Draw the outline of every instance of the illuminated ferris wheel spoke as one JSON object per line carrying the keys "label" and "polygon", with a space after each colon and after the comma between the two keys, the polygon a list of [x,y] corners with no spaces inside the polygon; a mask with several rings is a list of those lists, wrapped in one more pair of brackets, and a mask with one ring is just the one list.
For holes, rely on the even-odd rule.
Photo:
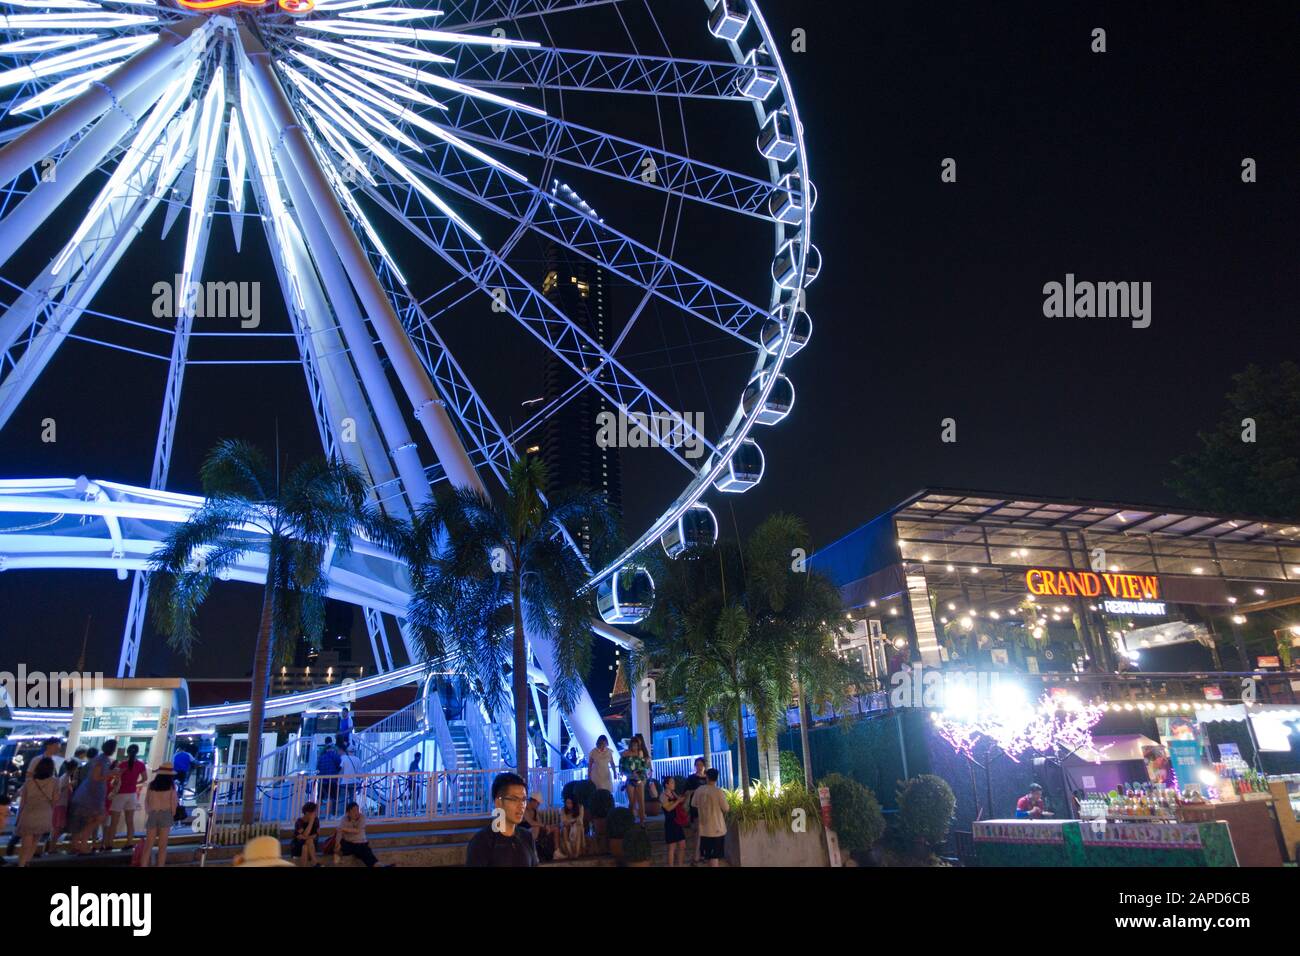
{"label": "illuminated ferris wheel spoke", "polygon": [[548,192],[526,183],[522,185],[490,179],[486,171],[466,162],[462,154],[451,150],[440,152],[426,151],[427,163],[409,156],[406,163],[426,178],[478,204],[493,214],[515,218],[535,233],[604,268],[625,281],[757,348],[763,325],[770,319],[768,310],[707,279],[683,265],[611,227],[577,200],[570,202],[559,187]]}
{"label": "illuminated ferris wheel spoke", "polygon": [[618,3],[623,0],[460,0],[460,2],[442,2],[438,4],[444,15],[446,24],[463,29],[471,29],[507,22],[525,21],[534,17],[550,14],[566,13],[590,8],[607,6]]}
{"label": "illuminated ferris wheel spoke", "polygon": [[[467,245],[445,230],[441,240],[419,226],[411,213],[411,195],[387,195],[372,186],[364,190],[423,243],[477,286],[576,374],[614,406],[634,415],[664,416],[677,423],[685,443],[694,443],[713,452],[713,445],[664,401],[509,265],[479,241]],[[691,472],[696,468],[673,447],[665,449]],[[431,211],[426,218],[436,224],[439,220]],[[396,183],[392,193],[404,187]]]}
{"label": "illuminated ferris wheel spoke", "polygon": [[580,91],[727,100],[748,100],[743,90],[754,80],[775,80],[772,69],[725,62],[685,59],[613,52],[550,48],[505,48],[498,53],[490,49],[466,46],[458,49],[449,75],[466,84],[566,91]]}

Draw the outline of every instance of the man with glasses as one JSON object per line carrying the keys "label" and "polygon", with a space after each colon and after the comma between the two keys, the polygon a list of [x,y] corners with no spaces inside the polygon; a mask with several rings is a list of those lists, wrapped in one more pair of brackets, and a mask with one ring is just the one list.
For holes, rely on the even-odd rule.
{"label": "man with glasses", "polygon": [[494,779],[491,791],[494,807],[492,821],[475,835],[468,844],[466,865],[473,867],[533,867],[539,864],[534,838],[528,829],[521,826],[528,797],[525,781],[515,773],[501,773]]}

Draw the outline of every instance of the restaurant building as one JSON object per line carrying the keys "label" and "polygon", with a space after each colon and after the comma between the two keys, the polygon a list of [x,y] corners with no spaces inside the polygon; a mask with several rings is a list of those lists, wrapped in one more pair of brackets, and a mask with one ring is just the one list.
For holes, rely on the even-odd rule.
{"label": "restaurant building", "polygon": [[[1095,673],[1290,670],[1293,647],[1300,647],[1300,522],[1275,522],[1130,505],[927,488],[814,554],[809,565],[839,585],[850,615],[850,634],[840,647],[881,679],[905,660],[941,667],[950,663],[1031,673]],[[1262,626],[1276,642],[1259,639]]]}

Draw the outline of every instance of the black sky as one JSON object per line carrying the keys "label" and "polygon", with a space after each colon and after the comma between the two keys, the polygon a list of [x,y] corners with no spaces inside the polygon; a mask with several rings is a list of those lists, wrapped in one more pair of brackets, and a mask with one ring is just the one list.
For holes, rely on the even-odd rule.
{"label": "black sky", "polygon": [[[815,328],[812,344],[786,367],[799,395],[792,416],[759,436],[768,460],[764,483],[743,497],[712,497],[724,528],[746,529],[773,509],[802,514],[819,545],[829,542],[925,484],[1147,503],[1168,503],[1169,459],[1195,445],[1195,432],[1216,416],[1233,371],[1295,357],[1300,206],[1297,184],[1297,7],[1289,3],[857,4],[772,1],[764,5],[776,37],[806,29],[807,52],[784,54],[802,110],[812,174],[820,195],[813,226],[825,265],[807,300]],[[0,474],[84,475],[147,482],[161,378],[141,361],[70,343],[29,398],[0,437]],[[93,616],[87,666],[113,671],[127,588],[107,574],[23,572],[0,575],[0,656],[41,667],[72,666],[88,613]],[[171,488],[192,491],[197,462],[221,429],[304,455],[317,445],[299,378],[199,368],[191,374],[196,396],[222,394],[221,425],[207,427],[214,410],[200,397],[185,405]],[[1152,325],[1139,331],[1120,319],[1044,319],[1042,286],[1069,273],[1081,279],[1152,282]],[[237,625],[248,595],[239,596],[188,666],[152,640],[141,671],[209,676],[244,673],[252,634]],[[60,442],[41,444],[38,422],[49,413],[60,420]],[[956,158],[958,183],[940,182],[940,161]],[[958,442],[940,442],[940,421],[956,418]],[[1107,53],[1089,52],[1094,27],[1107,30]],[[1241,182],[1242,158],[1257,160],[1258,183]],[[724,245],[715,252],[721,272],[731,268]],[[686,245],[708,239],[687,231]]]}

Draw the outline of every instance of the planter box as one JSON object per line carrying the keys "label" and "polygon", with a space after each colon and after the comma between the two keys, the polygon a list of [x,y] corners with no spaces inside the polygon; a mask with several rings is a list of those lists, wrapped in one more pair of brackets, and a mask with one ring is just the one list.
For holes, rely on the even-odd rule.
{"label": "planter box", "polygon": [[811,820],[805,833],[795,833],[787,829],[771,832],[762,826],[741,830],[730,828],[726,837],[726,859],[730,866],[759,867],[829,867],[829,857],[822,828],[819,823]]}

